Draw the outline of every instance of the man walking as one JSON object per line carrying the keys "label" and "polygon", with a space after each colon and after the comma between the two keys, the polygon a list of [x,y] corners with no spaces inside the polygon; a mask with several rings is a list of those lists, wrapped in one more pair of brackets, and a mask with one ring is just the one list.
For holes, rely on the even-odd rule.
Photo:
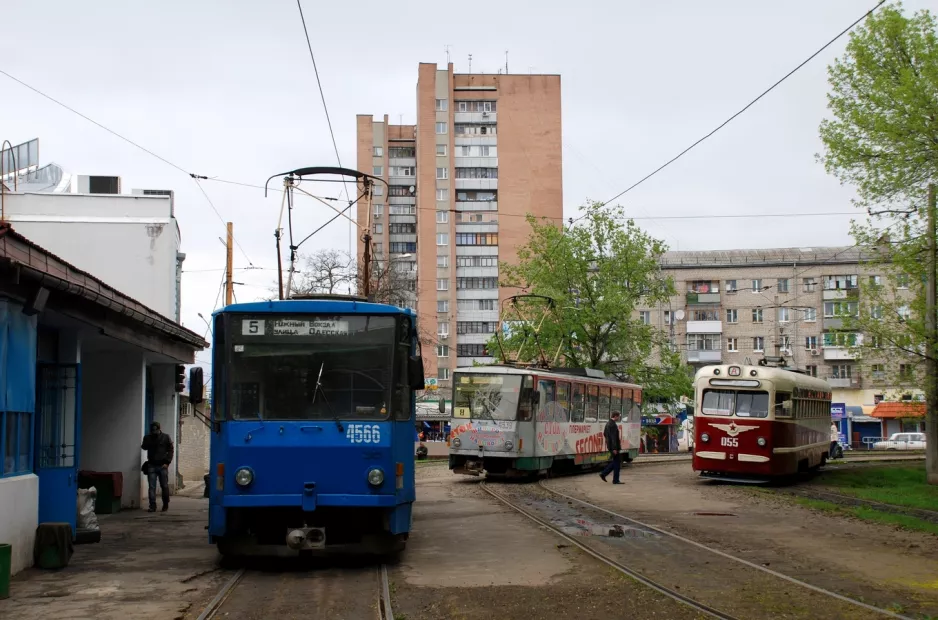
{"label": "man walking", "polygon": [[621,484],[620,479],[621,449],[620,437],[618,423],[620,416],[620,412],[612,412],[608,421],[604,429],[604,435],[607,447],[611,454],[611,460],[605,467],[600,475],[601,479],[605,482],[608,474],[613,471],[613,484]]}
{"label": "man walking", "polygon": [[174,449],[171,438],[166,434],[161,432],[161,425],[155,421],[150,424],[150,434],[144,437],[141,448],[147,451],[146,471],[148,479],[148,488],[149,512],[156,512],[156,488],[157,480],[159,481],[162,498],[162,512],[167,511],[169,502],[168,465],[173,461]]}

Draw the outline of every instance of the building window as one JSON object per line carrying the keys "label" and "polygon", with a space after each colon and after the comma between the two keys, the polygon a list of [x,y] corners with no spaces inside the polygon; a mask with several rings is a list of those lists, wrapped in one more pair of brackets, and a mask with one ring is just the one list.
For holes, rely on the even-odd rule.
{"label": "building window", "polygon": [[651,311],[643,310],[639,312],[639,317],[642,324],[647,325],[651,324],[650,317]]}
{"label": "building window", "polygon": [[832,372],[831,377],[837,379],[850,379],[852,376],[852,366],[848,364],[836,364],[831,367]]}
{"label": "building window", "polygon": [[485,344],[457,344],[457,357],[489,357],[490,355]]}
{"label": "building window", "polygon": [[869,276],[869,285],[872,287],[877,287],[881,285],[881,276],[877,275],[873,275]]}
{"label": "building window", "polygon": [[456,169],[456,179],[498,179],[498,168],[486,167],[474,167],[470,168],[460,167]]}
{"label": "building window", "polygon": [[786,335],[787,336],[781,336],[781,340],[780,345],[781,350],[790,354],[791,354],[792,345],[791,342],[791,337]]}
{"label": "building window", "polygon": [[444,188],[438,188],[436,191],[436,200],[440,201],[444,201],[448,200],[448,189]]}
{"label": "building window", "polygon": [[751,282],[751,289],[753,293],[757,293],[761,291],[763,287],[761,279],[753,279]]}
{"label": "building window", "polygon": [[754,337],[752,340],[752,347],[754,352],[764,352],[764,337]]}
{"label": "building window", "polygon": [[899,379],[904,382],[911,380],[913,377],[914,367],[910,364],[899,364]]}
{"label": "building window", "polygon": [[372,244],[373,253],[376,255],[380,255],[383,254],[383,245],[381,242],[377,242]]}
{"label": "building window", "polygon": [[498,244],[498,233],[456,233],[456,245],[475,245],[490,246]]}
{"label": "building window", "polygon": [[380,219],[383,213],[384,205],[380,203],[373,205],[373,211],[375,219]]}
{"label": "building window", "polygon": [[27,474],[33,472],[32,459],[32,438],[33,412],[19,412],[7,411],[0,413],[0,477]]}
{"label": "building window", "polygon": [[437,279],[437,291],[447,291],[449,286],[449,279]]}
{"label": "building window", "polygon": [[911,318],[911,312],[910,307],[906,305],[903,305],[897,308],[897,313],[902,320],[907,321]]}
{"label": "building window", "polygon": [[457,321],[457,334],[488,333],[495,333],[497,326],[497,322],[493,321]]}
{"label": "building window", "polygon": [[823,334],[823,343],[824,347],[853,347],[857,346],[859,339],[857,333],[843,332],[827,332]]}
{"label": "building window", "polygon": [[690,320],[695,321],[720,321],[720,314],[718,308],[702,308],[698,309],[692,310]]}
{"label": "building window", "polygon": [[805,367],[805,369],[809,376],[815,377],[819,376],[817,374],[817,368],[819,368],[815,365],[809,365]]}
{"label": "building window", "polygon": [[381,184],[376,184],[373,188],[373,195],[376,196],[382,196],[384,193],[384,188]]}
{"label": "building window", "polygon": [[858,317],[858,302],[843,302],[838,301],[834,302],[824,302],[824,318],[836,318],[846,316]]}
{"label": "building window", "polygon": [[780,293],[789,293],[789,279],[779,279],[777,283],[777,291]]}
{"label": "building window", "polygon": [[870,335],[870,347],[876,349],[882,348],[882,336],[876,335]]}
{"label": "building window", "polygon": [[884,364],[874,364],[871,366],[872,376],[873,379],[879,381],[885,380],[886,376]]}
{"label": "building window", "polygon": [[856,289],[858,285],[858,275],[833,275],[831,276],[825,276],[824,283],[824,290],[849,290]]}
{"label": "building window", "polygon": [[729,294],[735,294],[737,291],[737,282],[734,278],[734,280],[725,280],[726,292]]}
{"label": "building window", "polygon": [[763,310],[760,308],[756,308],[752,310],[752,323],[763,323]]}
{"label": "building window", "polygon": [[448,233],[438,233],[436,237],[436,242],[438,246],[444,246],[448,245]]}
{"label": "building window", "polygon": [[416,234],[416,224],[412,223],[393,223],[389,225],[389,234]]}
{"label": "building window", "polygon": [[733,337],[727,339],[727,352],[738,352],[738,338]]}
{"label": "building window", "polygon": [[870,307],[870,318],[877,320],[881,320],[883,317],[883,310],[882,306],[877,306]]}
{"label": "building window", "polygon": [[448,268],[448,255],[437,255],[437,268]]}
{"label": "building window", "polygon": [[817,318],[816,308],[803,308],[804,320],[806,322],[816,322]]}
{"label": "building window", "polygon": [[389,252],[393,254],[413,253],[416,252],[416,242],[389,242]]}
{"label": "building window", "polygon": [[383,147],[379,146],[375,146],[373,149],[373,156],[376,157],[383,157]]}
{"label": "building window", "polygon": [[448,223],[448,211],[442,210],[438,210],[436,213],[436,223]]}
{"label": "building window", "polygon": [[818,346],[818,340],[817,336],[805,336],[805,348],[808,350],[817,350]]}
{"label": "building window", "polygon": [[663,324],[666,325],[671,325],[672,321],[672,313],[669,309],[668,311],[663,311]]}
{"label": "building window", "polygon": [[457,279],[457,290],[488,289],[498,289],[498,281],[497,277],[462,277]]}
{"label": "building window", "polygon": [[721,340],[719,334],[687,334],[687,346],[688,350],[705,351],[721,351]]}
{"label": "building window", "polygon": [[817,288],[817,280],[813,276],[808,278],[803,278],[803,291],[806,293],[811,293],[816,292]]}
{"label": "building window", "polygon": [[437,345],[437,357],[444,358],[448,357],[448,345]]}
{"label": "building window", "polygon": [[444,167],[436,167],[436,179],[440,180],[444,180],[448,178],[448,168]]}
{"label": "building window", "polygon": [[790,321],[790,312],[789,308],[778,308],[778,318],[779,322],[785,323]]}
{"label": "building window", "polygon": [[730,324],[734,324],[738,323],[738,309],[726,309],[726,321]]}
{"label": "building window", "polygon": [[448,103],[447,99],[436,99],[436,111],[448,111]]}
{"label": "building window", "polygon": [[389,147],[389,158],[411,158],[415,157],[415,147]]}
{"label": "building window", "polygon": [[441,135],[447,134],[447,122],[436,122],[436,134]]}
{"label": "building window", "polygon": [[438,380],[449,380],[450,376],[450,368],[438,368]]}
{"label": "building window", "polygon": [[390,166],[389,169],[389,176],[394,177],[414,177],[416,173],[416,168],[413,166]]}
{"label": "building window", "polygon": [[436,146],[436,155],[439,156],[446,156],[447,154],[447,146],[449,145],[443,144],[439,144],[437,145]]}
{"label": "building window", "polygon": [[383,166],[374,166],[373,169],[373,176],[375,176],[379,177],[383,175]]}
{"label": "building window", "polygon": [[437,313],[445,313],[449,311],[449,304],[448,300],[437,300]]}
{"label": "building window", "polygon": [[382,234],[383,232],[383,224],[381,223],[375,223],[374,226],[374,233],[377,234]]}
{"label": "building window", "polygon": [[900,274],[896,276],[897,288],[902,289],[908,289],[910,280],[908,274]]}
{"label": "building window", "polygon": [[457,256],[456,261],[456,267],[498,267],[498,260],[496,256]]}

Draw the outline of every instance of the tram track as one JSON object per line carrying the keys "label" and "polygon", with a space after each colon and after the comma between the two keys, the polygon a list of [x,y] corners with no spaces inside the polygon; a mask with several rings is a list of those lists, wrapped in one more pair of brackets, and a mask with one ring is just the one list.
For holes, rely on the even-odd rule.
{"label": "tram track", "polygon": [[[198,616],[196,620],[210,620],[221,617],[234,619],[243,618],[265,618],[294,613],[298,603],[323,617],[355,619],[366,617],[365,608],[370,608],[378,620],[394,620],[387,566],[383,563],[377,567],[347,571],[341,568],[328,568],[305,571],[239,569],[227,580]],[[362,598],[368,588],[375,594],[372,602]]]}
{"label": "tram track", "polygon": [[[567,504],[574,503],[589,511],[602,514],[628,524],[632,527],[655,534],[659,537],[677,542],[685,548],[692,548],[700,550],[726,561],[798,587],[810,592],[836,601],[851,608],[854,613],[847,613],[841,617],[861,617],[855,613],[867,612],[863,617],[884,617],[905,620],[914,620],[913,618],[858,600],[819,586],[814,585],[718,549],[605,508],[571,495],[552,489],[543,480],[537,482],[537,487],[551,496],[560,498]],[[560,531],[556,526],[547,523],[542,519],[531,516],[545,527],[569,540],[573,537]],[[681,594],[681,598],[676,599],[704,612],[699,601],[688,602],[685,595]],[[584,544],[576,541],[577,547],[584,548]],[[595,548],[586,551],[595,556]],[[492,496],[491,489],[483,487]],[[724,614],[716,617],[731,617]],[[632,572],[639,572],[633,569],[628,569]],[[810,617],[821,617],[821,615],[814,615]],[[519,508],[511,506],[520,512]],[[647,575],[642,576],[647,579]]]}

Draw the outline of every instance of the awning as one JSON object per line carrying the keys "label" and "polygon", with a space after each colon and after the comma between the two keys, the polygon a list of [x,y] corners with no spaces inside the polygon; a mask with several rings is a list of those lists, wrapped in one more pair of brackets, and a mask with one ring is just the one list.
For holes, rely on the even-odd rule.
{"label": "awning", "polygon": [[926,409],[924,402],[916,401],[902,401],[898,402],[881,402],[874,408],[871,415],[875,418],[886,419],[890,419],[910,417],[924,417]]}

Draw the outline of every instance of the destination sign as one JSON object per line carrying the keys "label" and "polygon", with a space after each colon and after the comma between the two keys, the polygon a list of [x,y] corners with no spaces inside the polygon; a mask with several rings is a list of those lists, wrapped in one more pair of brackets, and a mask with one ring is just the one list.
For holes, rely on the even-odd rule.
{"label": "destination sign", "polygon": [[335,320],[313,320],[309,321],[299,320],[242,320],[242,335],[249,336],[295,336],[334,335],[349,335],[349,321]]}

